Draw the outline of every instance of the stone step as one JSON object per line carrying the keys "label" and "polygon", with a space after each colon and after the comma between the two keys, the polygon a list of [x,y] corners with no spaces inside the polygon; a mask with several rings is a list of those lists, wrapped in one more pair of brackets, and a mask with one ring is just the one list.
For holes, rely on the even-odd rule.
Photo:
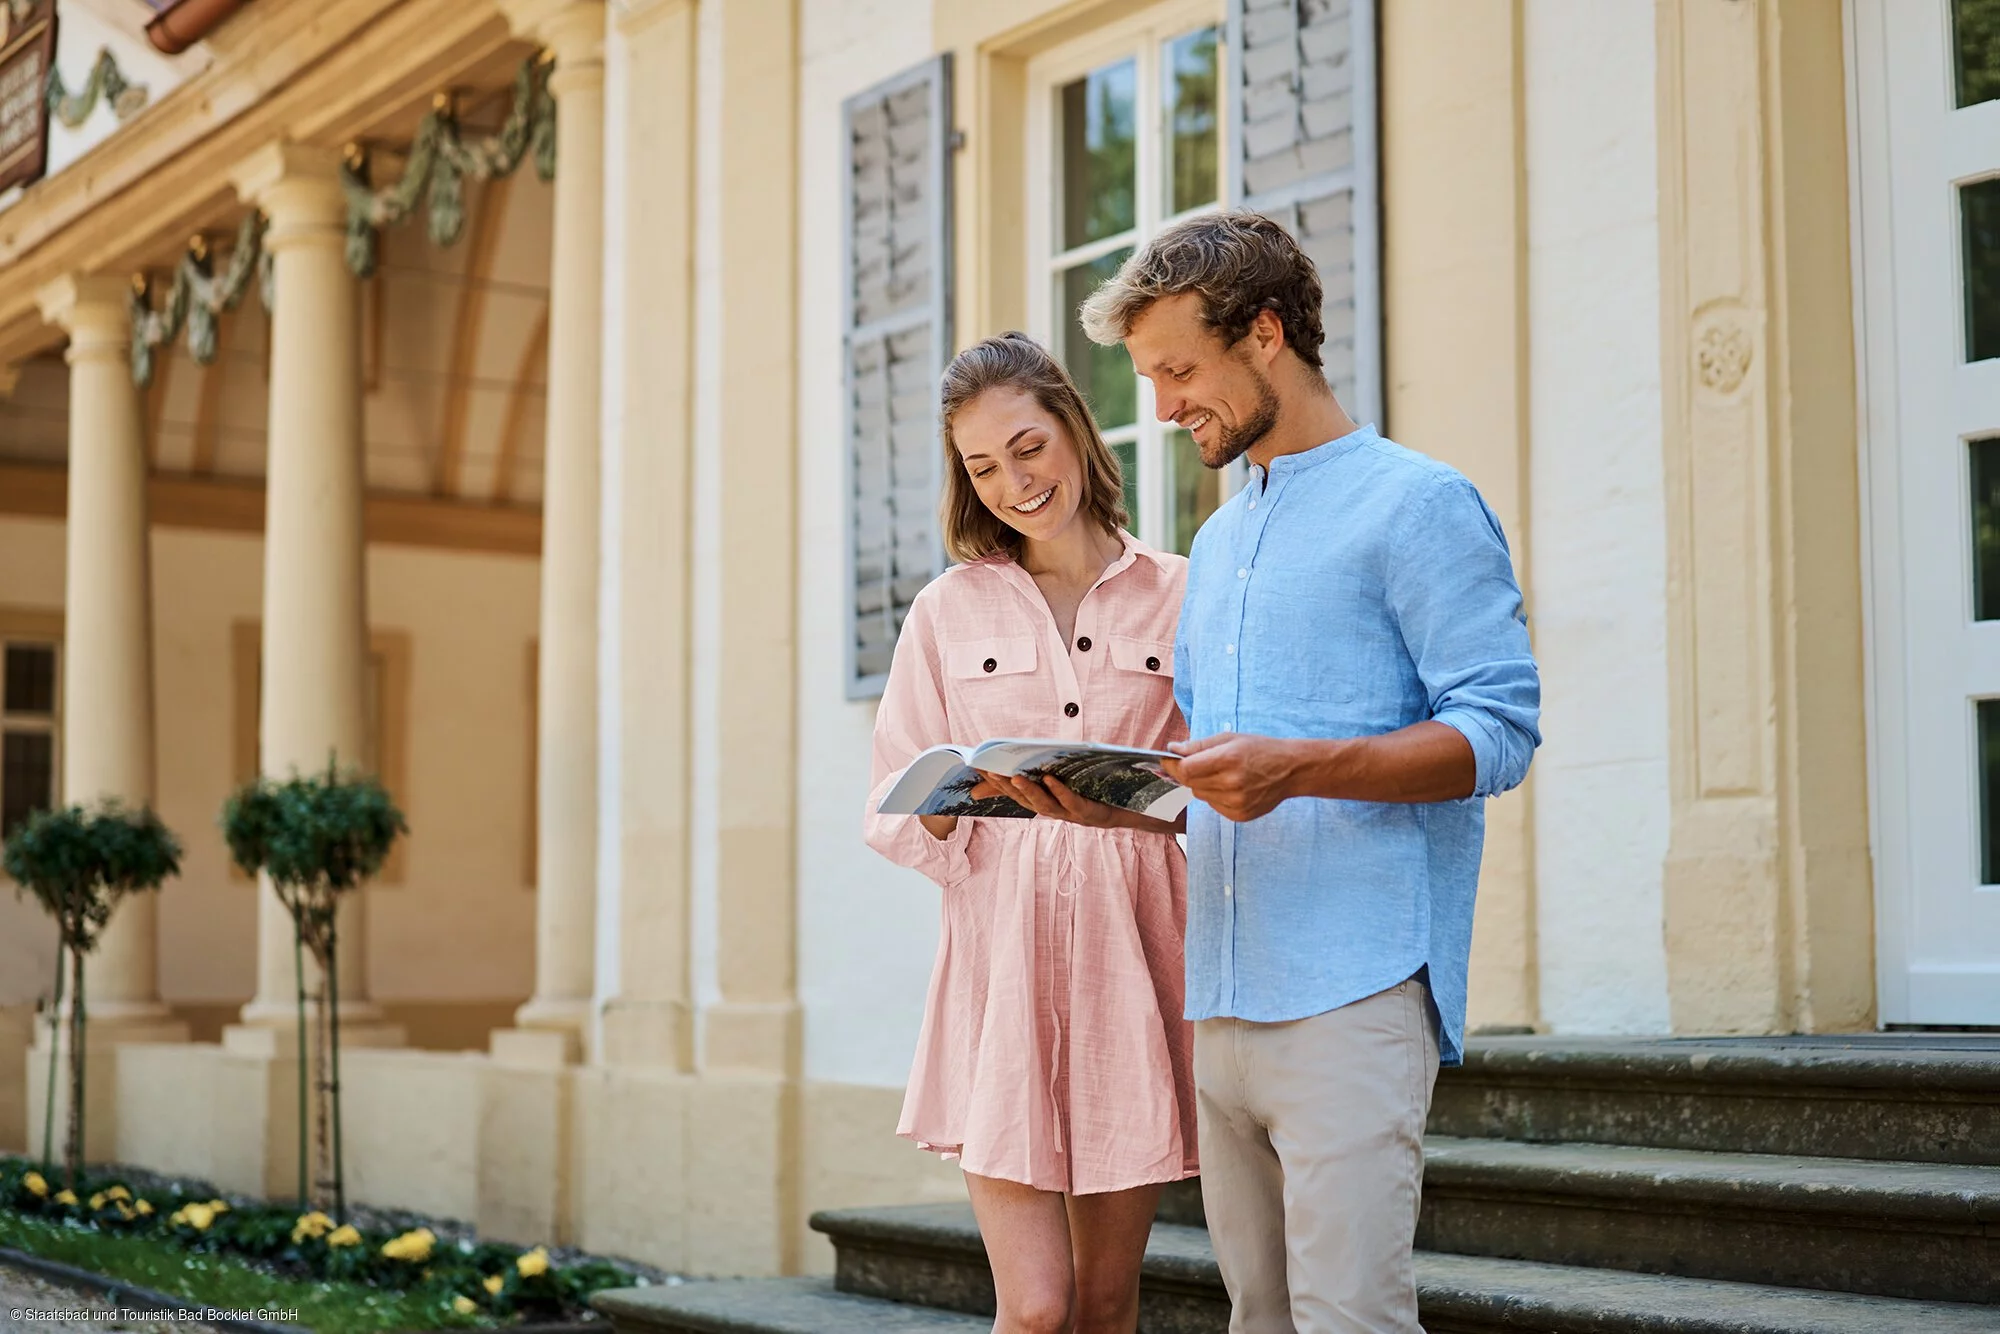
{"label": "stone step", "polygon": [[[1430,1334],[1876,1334],[1923,1331],[1927,1334],[1994,1334],[2000,1313],[1987,1306],[1921,1301],[1569,1266],[1477,1256],[1418,1252],[1417,1269],[1423,1322]],[[811,1224],[834,1240],[837,1252],[836,1296],[879,1300],[884,1320],[928,1307],[990,1318],[994,1306],[990,1274],[971,1210],[958,1204],[820,1212]],[[1141,1334],[1223,1334],[1227,1327],[1228,1303],[1205,1230],[1156,1222],[1142,1273]],[[721,1284],[633,1290],[602,1306],[623,1331],[688,1331],[704,1334],[799,1334],[808,1329],[903,1329],[902,1325],[851,1320],[850,1324],[670,1324],[627,1303],[644,1302],[646,1310],[715,1309],[726,1301],[739,1319],[758,1298],[747,1289],[742,1297],[693,1296],[698,1287],[727,1288]],[[827,1293],[823,1280],[791,1280],[797,1292]]]}
{"label": "stone step", "polygon": [[865,1330],[885,1334],[984,1334],[992,1328],[991,1318],[839,1292],[829,1278],[720,1280],[602,1291],[592,1296],[592,1305],[610,1320],[617,1334],[848,1334]]}
{"label": "stone step", "polygon": [[1873,1034],[1848,1036],[1724,1039],[1477,1038],[1469,1041],[1464,1067],[1440,1072],[1428,1127],[1433,1134],[1543,1142],[1575,1142],[1900,1161],[2000,1165],[2000,1035]]}
{"label": "stone step", "polygon": [[1419,1247],[1444,1252],[1938,1301],[2000,1301],[2000,1168],[1578,1144],[1540,1144],[1428,1136]]}

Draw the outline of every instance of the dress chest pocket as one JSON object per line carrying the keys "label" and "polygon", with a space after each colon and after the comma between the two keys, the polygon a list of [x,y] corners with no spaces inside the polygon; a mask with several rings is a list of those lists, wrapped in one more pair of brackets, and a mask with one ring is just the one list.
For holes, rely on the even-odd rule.
{"label": "dress chest pocket", "polygon": [[1122,636],[1109,636],[1108,641],[1110,660],[1118,671],[1157,678],[1171,685],[1174,676],[1173,641],[1158,641]]}
{"label": "dress chest pocket", "polygon": [[971,743],[999,736],[1020,735],[1036,715],[1038,649],[1034,636],[978,638],[948,645],[945,658],[955,741]]}

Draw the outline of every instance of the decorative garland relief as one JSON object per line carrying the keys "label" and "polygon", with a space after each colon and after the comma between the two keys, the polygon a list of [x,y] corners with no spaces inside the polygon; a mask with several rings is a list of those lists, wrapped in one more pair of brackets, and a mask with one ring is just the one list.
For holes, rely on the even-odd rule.
{"label": "decorative garland relief", "polygon": [[[435,245],[450,246],[461,236],[465,220],[463,184],[467,176],[480,182],[511,174],[532,149],[539,178],[552,181],[555,169],[555,102],[548,88],[551,52],[525,62],[515,80],[513,108],[497,134],[468,141],[462,136],[452,95],[440,92],[419,127],[399,180],[378,190],[368,183],[369,155],[358,145],[349,145],[341,173],[349,204],[345,262],[357,278],[369,278],[377,268],[380,229],[406,221],[422,197],[427,205],[428,234]],[[271,257],[261,246],[266,219],[254,209],[242,220],[226,265],[218,275],[205,237],[195,236],[176,267],[161,310],[152,307],[152,281],[143,273],[134,275],[131,303],[131,366],[134,383],[147,388],[155,373],[158,350],[186,329],[188,350],[197,364],[210,365],[216,356],[218,318],[241,303],[253,274],[259,277],[262,305],[270,311],[275,298]],[[117,101],[121,91],[100,83],[94,70],[91,88]]]}

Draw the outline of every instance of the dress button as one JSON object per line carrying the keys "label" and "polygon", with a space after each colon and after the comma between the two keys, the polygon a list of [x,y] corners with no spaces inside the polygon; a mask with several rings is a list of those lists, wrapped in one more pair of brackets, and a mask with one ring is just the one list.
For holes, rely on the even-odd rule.
{"label": "dress button", "polygon": [[1092,642],[1088,636],[1077,639],[1077,650],[1087,652],[1090,650]]}
{"label": "dress button", "polygon": [[1064,715],[1071,718],[1077,717],[1080,711],[1079,706],[1076,702],[1071,702],[1064,705]]}
{"label": "dress button", "polygon": [[994,672],[997,667],[997,661],[993,658],[988,657],[983,664],[983,670],[988,673]]}
{"label": "dress button", "polygon": [[1158,671],[1160,666],[1160,659],[1156,656],[1149,656],[1146,660],[1146,668],[1150,671]]}

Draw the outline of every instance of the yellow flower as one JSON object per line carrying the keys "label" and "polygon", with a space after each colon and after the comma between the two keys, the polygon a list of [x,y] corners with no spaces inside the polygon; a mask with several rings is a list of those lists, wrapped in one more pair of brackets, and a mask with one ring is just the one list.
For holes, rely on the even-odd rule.
{"label": "yellow flower", "polygon": [[470,1299],[462,1295],[458,1295],[453,1298],[452,1308],[456,1314],[467,1316],[475,1314],[477,1310],[476,1304]]}
{"label": "yellow flower", "polygon": [[206,1203],[187,1203],[171,1217],[170,1222],[176,1225],[184,1224],[192,1227],[199,1231],[205,1231],[212,1225],[215,1215],[213,1208]]}
{"label": "yellow flower", "polygon": [[22,1185],[32,1194],[39,1198],[47,1197],[48,1193],[48,1184],[39,1172],[29,1171],[22,1177]]}
{"label": "yellow flower", "polygon": [[103,1208],[107,1198],[106,1193],[101,1191],[93,1194],[90,1198],[90,1207],[93,1211],[100,1210]]}
{"label": "yellow flower", "polygon": [[431,1257],[432,1248],[436,1240],[435,1235],[427,1228],[419,1228],[396,1237],[384,1244],[380,1252],[384,1257],[419,1264],[427,1262]]}
{"label": "yellow flower", "polygon": [[487,1293],[498,1296],[504,1287],[505,1282],[504,1275],[496,1273],[485,1279],[483,1285]]}
{"label": "yellow flower", "polygon": [[58,1193],[53,1199],[56,1203],[74,1206],[78,1203],[78,1199],[72,1190],[66,1188]]}
{"label": "yellow flower", "polygon": [[360,1245],[363,1238],[352,1225],[342,1225],[327,1236],[326,1241],[329,1247],[335,1248]]}
{"label": "yellow flower", "polygon": [[532,1278],[546,1273],[549,1267],[549,1260],[545,1248],[537,1246],[534,1250],[521,1254],[516,1261],[516,1268],[523,1278]]}
{"label": "yellow flower", "polygon": [[333,1220],[323,1212],[311,1211],[299,1217],[290,1235],[294,1244],[324,1236],[334,1225]]}
{"label": "yellow flower", "polygon": [[121,1185],[115,1185],[103,1193],[106,1199],[118,1201],[130,1201],[132,1197],[127,1189]]}
{"label": "yellow flower", "polygon": [[214,1214],[219,1214],[229,1211],[229,1206],[224,1200],[216,1199],[209,1202],[208,1206]]}
{"label": "yellow flower", "polygon": [[154,1212],[154,1208],[149,1201],[142,1198],[137,1200],[133,1207],[136,1214],[142,1217],[151,1216]]}

